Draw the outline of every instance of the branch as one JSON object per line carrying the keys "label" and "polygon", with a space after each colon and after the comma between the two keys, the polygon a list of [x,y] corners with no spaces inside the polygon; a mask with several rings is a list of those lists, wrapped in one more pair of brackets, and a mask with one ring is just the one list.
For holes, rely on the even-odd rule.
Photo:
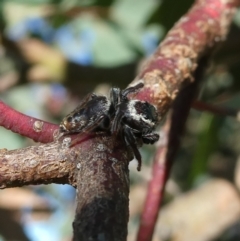
{"label": "branch", "polygon": [[[78,144],[70,148],[71,140],[68,136],[60,141],[47,144],[10,151],[3,149],[0,152],[0,188],[12,187],[33,184],[47,184],[51,183],[70,184],[77,188],[77,204],[76,217],[74,223],[74,240],[90,240],[88,239],[96,240],[100,236],[106,237],[106,240],[124,240],[127,234],[128,210],[129,180],[128,162],[132,159],[132,154],[123,145],[121,140],[117,140],[110,136],[100,134],[96,136],[85,136],[78,140]],[[71,136],[74,141],[74,136]]]}
{"label": "branch", "polygon": [[194,101],[192,105],[193,108],[200,111],[206,111],[211,113],[214,114],[222,116],[229,116],[237,119],[238,121],[240,117],[240,111],[238,110],[228,108],[214,105],[210,104],[200,101]]}
{"label": "branch", "polygon": [[170,129],[171,121],[171,115],[169,115],[161,131],[161,136],[162,140],[161,140],[154,158],[154,163],[152,169],[152,177],[148,185],[147,195],[141,217],[139,230],[137,240],[138,241],[152,240],[152,237],[155,225],[158,215],[158,213],[164,190],[165,182],[167,178],[166,176],[168,172],[167,169],[166,157],[168,149],[168,138]]}
{"label": "branch", "polygon": [[32,146],[16,150],[7,151],[7,149],[0,149],[0,188],[17,187],[25,185],[58,183],[63,184],[71,184],[76,187],[76,180],[74,176],[75,162],[80,152],[75,148],[70,149],[66,147],[62,144],[56,143],[45,144],[38,146]]}
{"label": "branch", "polygon": [[[63,147],[56,142],[57,147],[50,150],[48,159],[51,158],[59,170],[69,162],[75,167],[72,169],[70,164],[68,174],[61,174],[63,178],[62,183],[67,182],[77,187],[77,210],[74,225],[74,241],[83,240],[90,240],[121,241],[126,240],[127,232],[129,179],[127,166],[132,157],[120,141],[104,134],[91,138],[87,138],[74,147]],[[157,50],[134,81],[144,80],[145,88],[136,97],[141,100],[147,100],[158,108],[160,119],[167,112],[183,85],[193,82],[192,75],[196,68],[198,60],[207,50],[225,37],[236,6],[239,5],[239,1],[227,0],[198,0],[193,7],[173,28],[166,37]],[[30,177],[36,183],[40,182],[40,178],[35,178],[34,175],[38,176],[42,169],[48,170],[47,166],[44,167],[44,161],[38,162],[40,166],[34,166],[34,158],[42,154],[37,154],[35,150],[28,160],[22,155],[18,156],[18,160],[24,159],[29,169],[10,165],[10,169],[0,172],[0,183],[4,172],[16,173],[16,177],[9,175],[9,183],[16,184],[17,182],[12,180],[20,179],[20,186],[24,183],[32,183]],[[175,134],[175,139],[169,141],[173,146],[167,157],[170,167],[180,140]],[[5,115],[1,108],[1,115],[5,116],[2,121],[6,127],[15,130],[19,124]],[[33,131],[33,123],[27,119],[20,123],[23,128],[28,127],[26,133],[37,134]],[[178,124],[185,123],[180,106],[177,114],[171,118]],[[49,173],[49,177],[46,170],[44,176],[46,181],[56,177],[56,172]],[[34,172],[32,178],[22,171],[30,169]],[[19,151],[5,152],[4,156],[8,161],[8,155]],[[184,99],[190,106],[192,100]],[[39,142],[41,134],[34,137]],[[45,129],[46,133],[53,133],[53,131]],[[176,133],[176,129],[172,128],[172,133]],[[13,117],[18,120],[18,113]],[[59,167],[59,160],[64,165]],[[30,179],[25,180],[24,175]],[[5,181],[6,188],[9,184]],[[49,148],[48,144],[43,148]],[[16,169],[20,168],[20,174]],[[69,160],[64,164],[65,159]],[[12,123],[9,127],[7,123]]]}
{"label": "branch", "polygon": [[122,144],[121,140],[117,140],[112,137],[100,137],[91,142],[85,142],[81,145],[86,148],[82,154],[83,162],[77,164],[77,206],[75,219],[73,224],[74,234],[74,241],[91,240],[121,241],[126,240],[127,234],[127,226],[129,213],[128,208],[129,198],[129,175],[128,164],[132,157],[131,153],[128,153],[126,149]]}
{"label": "branch", "polygon": [[13,109],[5,104],[4,102],[0,101],[0,126],[2,126],[10,130],[23,136],[28,137],[37,142],[48,143],[52,141],[53,141],[53,137],[54,131],[58,129],[58,125],[46,122],[23,114]]}
{"label": "branch", "polygon": [[183,85],[189,84],[194,81],[193,77],[193,73],[197,66],[199,58],[211,48],[225,39],[234,13],[236,9],[240,4],[240,0],[197,0],[188,13],[180,19],[176,25],[170,30],[166,37],[161,43],[153,55],[145,65],[139,75],[135,78],[134,82],[141,80],[143,80],[145,84],[145,88],[138,94],[136,98],[148,101],[156,106],[159,112],[160,118],[165,114],[178,94]]}
{"label": "branch", "polygon": [[[146,64],[141,73],[136,77],[135,81],[143,80],[145,84],[144,90],[137,95],[137,98],[149,101],[157,107],[161,118],[169,108],[183,86],[184,85],[193,82],[193,73],[197,66],[198,59],[206,53],[208,49],[216,44],[216,40],[223,40],[226,36],[227,31],[236,6],[240,5],[240,1],[232,1],[210,0],[202,1],[198,0],[186,16],[182,17],[178,23],[173,27],[150,60]],[[185,124],[190,108],[192,102],[197,90],[197,84],[192,84],[181,93],[175,103],[172,118],[172,124],[169,135],[168,147],[160,147],[156,156],[153,169],[153,177],[150,183],[139,230],[137,240],[142,241],[151,240],[158,214],[166,181],[179,146],[180,141],[180,137],[183,132]],[[201,68],[199,68],[200,77],[198,81],[201,79]]]}
{"label": "branch", "polygon": [[184,132],[185,126],[186,121],[190,111],[192,101],[193,101],[198,91],[198,88],[203,76],[205,70],[207,66],[210,53],[209,52],[208,56],[202,57],[196,70],[194,74],[195,83],[194,82],[182,90],[181,90],[179,94],[174,102],[171,115],[169,115],[167,120],[163,128],[163,136],[164,140],[158,148],[154,160],[152,178],[149,184],[146,200],[144,205],[144,209],[142,213],[139,231],[137,241],[150,241],[152,238],[159,211],[162,201],[164,191],[166,183],[178,150],[180,145],[180,140]]}

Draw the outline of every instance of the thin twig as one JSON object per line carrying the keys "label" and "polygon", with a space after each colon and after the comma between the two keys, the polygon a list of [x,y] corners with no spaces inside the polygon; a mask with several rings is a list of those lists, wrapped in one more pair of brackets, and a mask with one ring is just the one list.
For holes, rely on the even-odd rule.
{"label": "thin twig", "polygon": [[41,120],[25,115],[13,109],[4,103],[5,102],[0,101],[0,126],[2,126],[10,130],[23,136],[28,137],[37,142],[48,143],[52,141],[53,141],[53,137],[54,131],[58,129],[58,125],[54,124]]}
{"label": "thin twig", "polygon": [[164,126],[163,131],[163,136],[164,140],[163,144],[158,147],[154,160],[152,179],[151,180],[148,187],[148,190],[143,212],[142,211],[141,221],[138,234],[137,241],[151,241],[153,235],[154,229],[158,216],[159,211],[161,204],[166,183],[178,150],[180,145],[180,139],[183,134],[187,118],[190,111],[192,101],[193,101],[197,93],[200,82],[202,78],[209,59],[209,53],[208,56],[204,57],[199,61],[199,65],[194,74],[195,82],[183,89],[179,94],[174,103],[171,115],[168,118]]}
{"label": "thin twig", "polygon": [[159,206],[161,202],[164,189],[165,182],[167,173],[166,156],[167,152],[168,140],[171,119],[170,114],[160,132],[161,137],[160,144],[155,155],[152,170],[152,178],[149,183],[148,186],[147,196],[145,202],[143,211],[141,217],[141,221],[138,234],[137,241],[150,240],[152,236],[155,225],[158,215]]}
{"label": "thin twig", "polygon": [[228,116],[239,119],[239,115],[240,111],[236,109],[233,109],[219,106],[206,103],[202,101],[194,101],[192,105],[193,108],[197,110],[202,111],[210,112],[210,113],[222,116]]}

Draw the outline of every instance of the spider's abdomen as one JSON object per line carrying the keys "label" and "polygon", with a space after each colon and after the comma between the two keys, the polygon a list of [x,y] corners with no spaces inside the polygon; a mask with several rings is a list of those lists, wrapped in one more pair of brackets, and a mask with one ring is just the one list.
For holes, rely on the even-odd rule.
{"label": "spider's abdomen", "polygon": [[83,131],[94,124],[94,123],[99,121],[100,123],[100,117],[103,125],[109,121],[105,121],[101,119],[103,119],[108,116],[108,114],[110,106],[110,101],[104,96],[99,96],[93,95],[89,101],[83,104],[81,104],[74,110],[63,119],[60,125],[60,131],[62,132],[73,133],[77,133]]}

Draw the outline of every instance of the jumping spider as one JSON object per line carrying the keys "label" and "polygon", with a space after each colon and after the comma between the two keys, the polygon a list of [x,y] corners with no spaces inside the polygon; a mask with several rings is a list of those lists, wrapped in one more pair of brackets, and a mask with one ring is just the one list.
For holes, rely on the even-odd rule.
{"label": "jumping spider", "polygon": [[122,138],[126,145],[130,147],[138,161],[138,165],[137,170],[140,171],[141,167],[141,156],[138,150],[138,147],[141,142],[147,144],[152,144],[159,140],[159,135],[153,132],[158,120],[157,112],[154,106],[145,101],[135,100],[130,100],[127,95],[138,92],[144,85],[141,81],[140,83],[121,91],[120,89],[115,87],[110,90],[110,100],[105,96],[98,96],[94,94],[90,94],[84,98],[77,108],[65,117],[60,124],[60,136],[76,133],[86,133],[100,131],[107,131],[114,135],[120,136]]}

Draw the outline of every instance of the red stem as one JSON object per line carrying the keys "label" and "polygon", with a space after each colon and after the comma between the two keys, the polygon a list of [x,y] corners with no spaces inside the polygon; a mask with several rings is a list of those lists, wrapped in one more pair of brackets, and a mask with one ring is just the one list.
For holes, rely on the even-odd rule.
{"label": "red stem", "polygon": [[54,131],[58,129],[58,125],[43,121],[23,114],[13,109],[4,103],[5,102],[0,101],[0,126],[2,126],[10,130],[23,136],[28,137],[37,142],[47,143],[53,141],[53,137]]}
{"label": "red stem", "polygon": [[191,106],[192,102],[197,94],[199,84],[202,79],[205,69],[208,63],[209,55],[203,57],[199,60],[199,64],[194,74],[195,82],[181,90],[174,103],[172,107],[171,119],[169,115],[163,129],[163,134],[159,134],[162,138],[162,145],[158,147],[153,168],[153,172],[152,179],[149,184],[148,191],[145,203],[143,212],[142,213],[140,226],[137,241],[151,241],[157,219],[163,196],[164,189],[170,172],[178,150],[180,145],[180,138],[184,132],[185,125]]}
{"label": "red stem", "polygon": [[194,101],[192,105],[193,108],[200,111],[206,111],[211,113],[214,114],[222,116],[230,116],[236,118],[238,117],[239,110],[236,110],[219,106],[214,105],[210,104],[200,101]]}
{"label": "red stem", "polygon": [[139,241],[151,241],[156,221],[158,217],[158,212],[163,196],[166,181],[168,174],[166,162],[167,161],[166,156],[168,149],[168,140],[170,124],[170,118],[168,118],[162,130],[161,135],[162,140],[161,141],[161,145],[158,147],[157,152],[154,158],[153,170],[152,174],[152,178],[149,183],[148,186],[147,196],[145,202],[144,207],[141,218],[141,223],[137,239]]}
{"label": "red stem", "polygon": [[232,17],[236,9],[234,8],[240,5],[240,0],[196,0],[193,6],[186,15],[182,17],[168,33],[155,52],[152,56],[145,64],[140,72],[134,81],[137,82],[140,80],[144,81],[144,89],[137,94],[136,99],[145,100],[156,106],[159,112],[160,118],[166,113],[182,87],[194,81],[192,74],[193,74],[197,66],[199,58],[209,51],[210,47],[216,46],[218,42],[223,41],[226,37]]}

